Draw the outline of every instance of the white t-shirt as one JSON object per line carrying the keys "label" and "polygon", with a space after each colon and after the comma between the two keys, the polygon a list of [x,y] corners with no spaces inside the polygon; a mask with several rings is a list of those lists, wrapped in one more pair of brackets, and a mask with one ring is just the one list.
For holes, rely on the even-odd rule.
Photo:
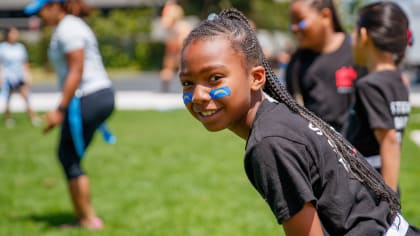
{"label": "white t-shirt", "polygon": [[96,38],[89,26],[80,18],[72,15],[66,15],[57,26],[52,35],[48,53],[50,61],[54,65],[59,81],[60,88],[62,88],[68,72],[68,67],[66,59],[66,54],[79,49],[84,49],[84,60],[82,80],[78,88],[85,94],[94,92],[101,89],[111,87],[111,83],[105,70],[99,50]]}
{"label": "white t-shirt", "polygon": [[17,42],[12,44],[8,42],[2,42],[0,45],[0,61],[2,76],[5,80],[7,80],[12,84],[18,83],[20,81],[24,80],[24,70],[23,65],[28,61],[28,57],[27,52],[23,44]]}

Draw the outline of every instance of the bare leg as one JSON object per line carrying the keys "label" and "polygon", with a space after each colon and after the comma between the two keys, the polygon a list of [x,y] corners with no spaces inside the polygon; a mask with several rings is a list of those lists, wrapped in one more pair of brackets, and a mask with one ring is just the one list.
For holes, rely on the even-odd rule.
{"label": "bare leg", "polygon": [[89,179],[85,174],[76,178],[69,180],[68,184],[72,202],[76,213],[82,227],[91,228],[97,229],[102,228],[102,222],[100,222],[100,226],[96,225],[92,225],[96,221],[98,221],[98,218],[92,207],[90,200]]}
{"label": "bare leg", "polygon": [[10,106],[11,92],[10,92],[7,97],[6,100],[4,116],[4,120],[6,124],[7,127],[10,128],[14,127],[15,122],[14,121],[12,118],[10,108]]}
{"label": "bare leg", "polygon": [[7,99],[5,108],[4,117],[5,120],[10,119],[11,119],[10,104],[10,95]]}
{"label": "bare leg", "polygon": [[29,98],[29,87],[25,84],[20,87],[19,92],[23,98],[25,102],[26,108],[27,113],[29,117],[35,126],[38,119],[38,117],[36,113],[31,109]]}

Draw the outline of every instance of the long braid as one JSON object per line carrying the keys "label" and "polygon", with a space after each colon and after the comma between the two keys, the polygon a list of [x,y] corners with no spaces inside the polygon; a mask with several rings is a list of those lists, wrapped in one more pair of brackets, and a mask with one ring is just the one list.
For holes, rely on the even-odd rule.
{"label": "long braid", "polygon": [[218,16],[211,20],[204,20],[198,27],[192,31],[184,42],[183,49],[193,41],[200,38],[210,38],[218,36],[227,37],[231,42],[233,48],[243,54],[248,67],[259,65],[263,65],[266,72],[266,83],[264,88],[264,92],[274,99],[285,104],[290,110],[298,114],[320,129],[330,142],[337,154],[347,162],[350,168],[351,173],[371,190],[375,195],[377,201],[385,201],[389,203],[390,207],[389,221],[393,220],[400,210],[400,204],[396,195],[384,182],[380,174],[370,168],[369,164],[365,162],[359,153],[337,132],[330,126],[321,119],[304,107],[299,105],[293,97],[288,93],[286,89],[278,80],[270,65],[264,57],[262,49],[258,41],[254,30],[251,28],[247,19],[242,13],[235,9],[225,9]]}
{"label": "long braid", "polygon": [[299,114],[321,130],[328,140],[332,141],[338,155],[348,162],[351,170],[360,181],[364,183],[375,193],[378,201],[384,200],[390,203],[391,212],[390,213],[390,220],[396,216],[400,210],[400,203],[395,193],[385,183],[382,176],[376,171],[372,171],[369,165],[363,161],[363,158],[360,153],[356,151],[354,147],[345,140],[342,135],[337,132],[324,121],[306,108],[298,104],[287,91],[284,86],[279,83],[277,78],[268,62],[265,59],[263,65],[266,71],[266,85],[264,90],[267,94],[275,99],[284,103],[293,111]]}
{"label": "long braid", "polygon": [[383,200],[389,202],[391,210],[389,217],[390,221],[397,215],[400,210],[400,204],[395,192],[388,187],[383,180],[383,177],[376,171],[372,171],[368,163],[364,162],[363,158],[360,153],[356,151],[354,147],[345,140],[342,135],[336,131],[324,121],[306,108],[298,104],[281,84],[277,81],[277,77],[266,60],[265,59],[263,65],[266,71],[266,84],[264,90],[267,94],[277,100],[282,102],[290,108],[293,111],[299,114],[321,130],[323,133],[333,145],[336,150],[337,154],[348,162],[352,172],[355,176],[357,178],[373,191],[378,201]]}

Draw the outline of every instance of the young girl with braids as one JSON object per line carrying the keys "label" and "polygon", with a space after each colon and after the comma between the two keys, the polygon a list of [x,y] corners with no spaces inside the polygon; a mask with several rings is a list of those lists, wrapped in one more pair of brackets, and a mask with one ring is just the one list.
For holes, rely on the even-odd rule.
{"label": "young girl with braids", "polygon": [[287,69],[286,78],[286,83],[288,91],[294,96],[296,100],[336,129],[337,131],[342,132],[348,118],[348,114],[354,98],[353,83],[357,76],[363,72],[360,68],[354,67],[351,51],[351,37],[344,30],[340,22],[333,0],[292,0],[289,8],[291,25],[290,30],[296,37],[298,49],[293,55]]}
{"label": "young girl with braids", "polygon": [[[204,21],[191,32],[184,42],[181,53],[180,80],[183,87],[183,100],[190,113],[210,131],[219,131],[227,128],[246,141],[245,168],[249,180],[266,201],[277,219],[278,223],[282,225],[287,235],[388,235],[407,235],[414,230],[399,213],[400,207],[398,199],[394,191],[387,187],[382,178],[338,132],[296,102],[279,82],[266,60],[255,34],[244,15],[235,9],[227,9],[216,16]],[[268,99],[265,94],[276,100]]]}
{"label": "young girl with braids", "polygon": [[403,59],[406,48],[411,42],[408,19],[403,11],[397,4],[390,2],[379,2],[367,5],[359,10],[358,20],[353,35],[353,51],[355,63],[368,67],[369,74],[360,79],[356,84],[356,100],[353,111],[350,115],[349,127],[346,133],[347,138],[360,152],[373,167],[380,171],[385,181],[393,190],[397,192],[400,161],[400,146],[406,124],[410,113],[409,94],[407,88],[404,84],[402,72],[398,68],[399,62]]}

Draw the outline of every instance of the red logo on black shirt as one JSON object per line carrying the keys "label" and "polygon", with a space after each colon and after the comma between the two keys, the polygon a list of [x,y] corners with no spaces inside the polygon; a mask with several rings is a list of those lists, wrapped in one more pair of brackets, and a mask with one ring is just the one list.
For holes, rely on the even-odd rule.
{"label": "red logo on black shirt", "polygon": [[349,66],[347,67],[343,66],[335,72],[336,83],[337,91],[340,93],[344,93],[352,91],[353,86],[353,82],[357,77],[357,73],[355,69],[353,67]]}

